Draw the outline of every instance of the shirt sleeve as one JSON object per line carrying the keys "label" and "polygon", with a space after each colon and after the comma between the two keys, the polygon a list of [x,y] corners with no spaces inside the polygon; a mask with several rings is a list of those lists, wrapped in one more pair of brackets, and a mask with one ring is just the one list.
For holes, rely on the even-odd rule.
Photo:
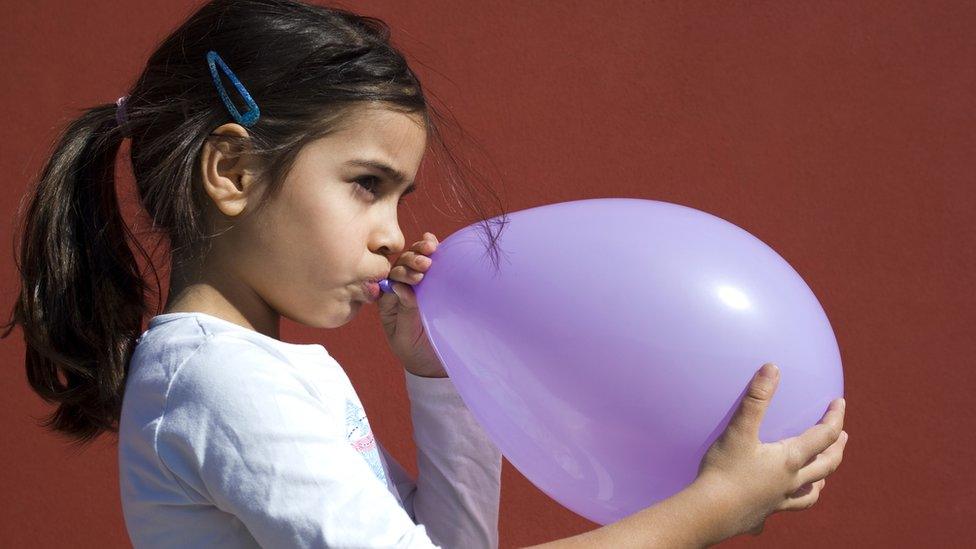
{"label": "shirt sleeve", "polygon": [[418,477],[415,484],[398,462],[383,450],[389,466],[391,475],[406,508],[416,522],[425,525],[429,536],[439,545],[449,548],[497,548],[501,466],[501,453],[488,437],[459,396],[450,378],[426,378],[404,371],[417,450]]}
{"label": "shirt sleeve", "polygon": [[185,484],[184,490],[193,490],[221,510],[237,517],[262,547],[359,547],[436,548],[422,524],[415,524],[342,433],[342,419],[317,396],[317,389],[287,362],[258,347],[243,342],[237,345],[222,341],[219,354],[183,366],[167,396],[167,410],[157,429],[157,448],[161,461]]}

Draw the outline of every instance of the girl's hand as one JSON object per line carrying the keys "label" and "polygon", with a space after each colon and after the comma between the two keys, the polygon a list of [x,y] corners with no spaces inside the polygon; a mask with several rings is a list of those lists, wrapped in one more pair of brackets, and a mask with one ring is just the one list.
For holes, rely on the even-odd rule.
{"label": "girl's hand", "polygon": [[716,440],[703,457],[696,482],[700,480],[714,489],[712,493],[723,503],[721,523],[727,538],[746,532],[756,535],[762,533],[766,517],[774,512],[805,510],[816,503],[829,475],[839,467],[848,437],[843,428],[845,405],[844,399],[833,400],[820,422],[800,435],[771,443],[763,443],[758,439],[759,426],[779,382],[779,369],[770,363],[772,378],[762,377],[763,368],[752,379],[738,409],[720,438]]}
{"label": "girl's hand", "polygon": [[433,349],[422,324],[414,291],[412,286],[419,282],[432,263],[430,256],[436,249],[439,242],[432,233],[424,233],[424,239],[415,243],[410,249],[399,256],[388,277],[394,293],[383,293],[378,300],[381,322],[391,348],[408,372],[423,377],[447,377],[447,373]]}

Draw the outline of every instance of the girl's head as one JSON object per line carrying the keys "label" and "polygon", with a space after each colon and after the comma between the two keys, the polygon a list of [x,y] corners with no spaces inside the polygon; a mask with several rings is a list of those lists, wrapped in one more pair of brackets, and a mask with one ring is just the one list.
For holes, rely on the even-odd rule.
{"label": "girl's head", "polygon": [[[349,320],[362,303],[362,279],[386,274],[406,243],[398,222],[398,203],[413,184],[428,145],[442,145],[450,182],[456,200],[476,210],[485,228],[495,261],[497,234],[459,171],[466,169],[445,149],[435,120],[442,121],[401,54],[390,43],[384,22],[345,11],[284,0],[215,0],[203,6],[159,46],[128,95],[123,125],[117,125],[115,101],[92,108],[67,127],[28,198],[18,264],[23,284],[4,337],[19,323],[25,335],[27,377],[35,392],[60,406],[43,424],[84,444],[103,432],[116,432],[129,358],[149,312],[145,294],[149,290],[132,250],[141,254],[155,275],[151,256],[139,245],[121,216],[116,196],[114,162],[123,138],[131,137],[130,156],[139,199],[157,234],[169,242],[173,277],[203,278],[247,303],[260,303],[289,318],[311,326],[336,328]],[[232,118],[213,81],[206,57],[215,50],[244,86],[261,111],[255,124],[243,126]],[[401,181],[360,161],[383,162],[404,176]],[[228,79],[223,85],[241,113],[248,109]]]}
{"label": "girl's head", "polygon": [[[425,122],[420,115],[402,113],[381,105],[362,103],[347,109],[347,119],[330,134],[305,144],[282,179],[276,198],[263,201],[261,210],[248,215],[248,209],[258,204],[267,188],[249,174],[248,160],[223,156],[224,145],[204,149],[201,160],[204,201],[214,211],[211,216],[229,228],[216,237],[199,266],[186,274],[236,298],[238,307],[271,311],[310,326],[332,328],[346,324],[366,301],[362,283],[369,278],[384,279],[391,269],[391,256],[403,250],[406,243],[398,222],[398,209],[405,193],[413,186],[427,144]],[[244,136],[246,129],[234,123],[221,126],[216,132]],[[387,166],[399,175],[388,175],[378,166]]]}

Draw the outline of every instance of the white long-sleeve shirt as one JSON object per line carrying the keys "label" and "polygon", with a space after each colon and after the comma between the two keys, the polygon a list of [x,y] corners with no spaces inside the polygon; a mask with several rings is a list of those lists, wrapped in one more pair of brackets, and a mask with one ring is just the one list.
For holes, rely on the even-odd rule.
{"label": "white long-sleeve shirt", "polygon": [[345,372],[321,345],[290,344],[204,313],[177,312],[155,316],[139,340],[129,367],[119,431],[119,470],[123,515],[134,547],[317,547],[462,548],[497,547],[501,456],[461,400],[449,378],[423,378],[404,371],[417,449],[418,477],[415,481],[375,439],[360,401]]}

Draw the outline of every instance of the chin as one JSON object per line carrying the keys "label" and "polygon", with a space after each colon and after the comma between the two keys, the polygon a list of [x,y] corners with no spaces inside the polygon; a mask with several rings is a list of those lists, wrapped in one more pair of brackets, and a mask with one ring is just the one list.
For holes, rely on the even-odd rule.
{"label": "chin", "polygon": [[333,329],[338,328],[352,321],[365,303],[360,301],[353,300],[341,305],[341,309],[335,306],[301,315],[301,317],[289,317],[290,319],[303,325],[315,328],[328,329]]}
{"label": "chin", "polygon": [[321,328],[328,329],[333,329],[338,328],[354,320],[357,316],[364,303],[356,301],[351,301],[344,312],[346,314],[333,314],[323,317]]}

